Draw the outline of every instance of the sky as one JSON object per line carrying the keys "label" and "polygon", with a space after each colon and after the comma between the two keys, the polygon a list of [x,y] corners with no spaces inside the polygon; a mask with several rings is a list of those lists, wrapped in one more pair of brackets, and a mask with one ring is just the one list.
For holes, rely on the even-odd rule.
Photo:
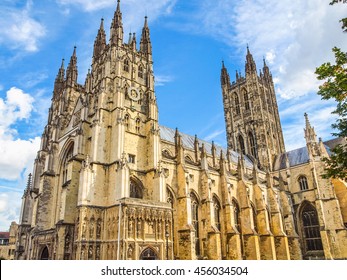
{"label": "sky", "polygon": [[[321,82],[316,79],[315,68],[327,61],[334,61],[331,49],[335,46],[343,48],[347,45],[347,34],[342,33],[339,20],[347,14],[347,4],[329,6],[330,0],[213,0],[121,0],[125,38],[129,32],[136,32],[138,43],[145,16],[148,16],[153,49],[154,71],[156,83],[155,89],[158,102],[160,124],[193,135],[197,134],[199,138],[226,146],[226,140],[220,80],[221,65],[223,60],[233,82],[236,69],[244,74],[246,47],[248,45],[259,70],[265,58],[273,76],[287,151],[304,146],[304,112],[307,112],[318,136],[326,140],[332,139],[331,125],[336,117],[331,113],[336,107],[333,101],[322,101],[316,93]],[[69,60],[75,45],[77,47],[79,82],[83,84],[91,61],[94,40],[103,17],[108,38],[110,25],[116,6],[116,0],[1,0],[0,5],[0,231],[7,231],[12,220],[18,222],[22,195],[40,144],[40,137],[46,122],[52,95],[54,80],[62,59]]]}

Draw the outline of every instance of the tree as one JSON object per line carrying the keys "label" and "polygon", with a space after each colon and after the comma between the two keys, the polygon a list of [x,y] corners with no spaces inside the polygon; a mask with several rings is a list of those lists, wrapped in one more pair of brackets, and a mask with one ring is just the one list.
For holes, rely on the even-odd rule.
{"label": "tree", "polygon": [[[342,28],[344,32],[347,32],[347,18],[344,18],[339,21],[342,23]],[[330,5],[332,5],[336,4],[340,2],[345,3],[343,4],[347,3],[347,0],[332,0],[334,1],[330,2]]]}
{"label": "tree", "polygon": [[[330,62],[325,63],[316,69],[317,78],[325,81],[319,88],[318,94],[321,95],[323,100],[334,99],[337,103],[337,108],[332,112],[338,116],[337,121],[331,126],[338,131],[332,135],[347,138],[347,53],[334,46],[333,51],[335,58],[335,64],[331,64]],[[339,178],[347,181],[347,144],[339,144],[332,151],[332,155],[328,158],[323,159],[327,163],[326,172],[323,176],[325,178]],[[347,32],[347,17],[341,20],[342,24],[342,28],[344,32]],[[347,3],[347,0],[334,0],[329,5],[333,5],[339,2]]]}

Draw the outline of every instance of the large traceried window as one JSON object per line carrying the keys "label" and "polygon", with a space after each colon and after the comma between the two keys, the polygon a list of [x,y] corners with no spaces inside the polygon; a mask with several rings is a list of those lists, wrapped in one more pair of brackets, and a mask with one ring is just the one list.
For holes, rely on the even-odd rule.
{"label": "large traceried window", "polygon": [[191,196],[191,210],[192,224],[195,230],[195,247],[196,255],[198,256],[200,255],[200,251],[199,226],[199,205],[198,200],[194,193],[191,193],[190,198]]}
{"label": "large traceried window", "polygon": [[304,176],[300,176],[298,179],[299,184],[300,188],[301,191],[306,190],[308,190],[308,185],[307,178]]}
{"label": "large traceried window", "polygon": [[302,210],[301,214],[302,226],[303,236],[305,244],[305,247],[306,251],[319,251],[323,250],[323,247],[320,232],[320,227],[317,212],[313,205],[307,203]]}

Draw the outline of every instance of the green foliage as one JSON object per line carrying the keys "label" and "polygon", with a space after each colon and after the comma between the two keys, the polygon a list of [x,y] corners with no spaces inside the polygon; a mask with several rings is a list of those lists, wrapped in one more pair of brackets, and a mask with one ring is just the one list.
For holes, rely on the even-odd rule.
{"label": "green foliage", "polygon": [[[347,18],[344,18],[339,21],[342,23],[342,28],[344,32],[347,32]],[[333,5],[339,3],[341,3],[346,4],[347,2],[347,0],[334,0],[332,1],[328,4]]]}
{"label": "green foliage", "polygon": [[[316,69],[317,79],[325,81],[319,88],[318,94],[322,96],[322,99],[328,100],[329,99],[333,99],[337,102],[337,106],[333,113],[339,115],[336,123],[332,125],[338,132],[333,135],[340,137],[347,137],[347,53],[343,52],[338,48],[334,46],[333,50],[335,57],[335,64],[331,64],[330,62],[325,63]],[[326,173],[322,176],[325,178],[333,177],[334,178],[339,178],[347,180],[347,145],[337,145],[332,151],[333,153],[330,158],[323,159],[327,163]]]}

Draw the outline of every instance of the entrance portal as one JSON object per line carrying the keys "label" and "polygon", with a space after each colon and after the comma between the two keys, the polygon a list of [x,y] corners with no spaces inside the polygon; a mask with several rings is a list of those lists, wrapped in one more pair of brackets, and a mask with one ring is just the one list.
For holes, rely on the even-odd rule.
{"label": "entrance portal", "polygon": [[40,259],[43,260],[48,260],[49,258],[49,254],[47,246],[44,246],[46,247],[42,250],[41,257]]}
{"label": "entrance portal", "polygon": [[147,249],[143,250],[140,256],[140,260],[157,260],[158,258],[156,252],[151,248],[145,248]]}

